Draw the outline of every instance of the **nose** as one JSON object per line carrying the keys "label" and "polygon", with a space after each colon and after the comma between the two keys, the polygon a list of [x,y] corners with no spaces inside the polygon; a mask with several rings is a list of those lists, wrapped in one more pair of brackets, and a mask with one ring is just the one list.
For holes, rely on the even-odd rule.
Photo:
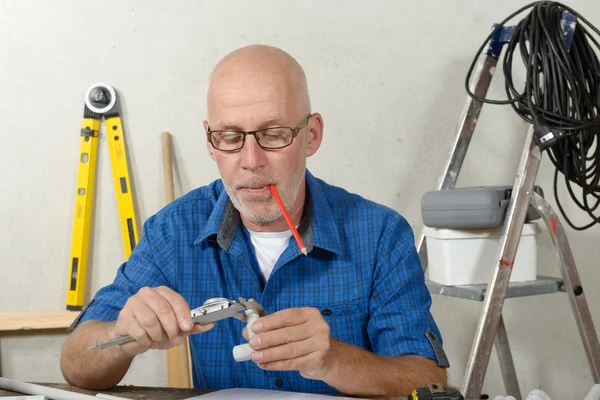
{"label": "nose", "polygon": [[254,135],[247,135],[245,141],[244,145],[241,150],[241,167],[246,170],[253,172],[255,172],[259,170],[265,166],[267,161],[265,152],[259,145]]}

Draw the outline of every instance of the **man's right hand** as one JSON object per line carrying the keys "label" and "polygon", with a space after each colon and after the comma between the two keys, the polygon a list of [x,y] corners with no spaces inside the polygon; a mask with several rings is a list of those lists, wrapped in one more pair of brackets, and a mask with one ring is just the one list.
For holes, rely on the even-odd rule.
{"label": "man's right hand", "polygon": [[136,340],[119,346],[126,354],[133,356],[143,353],[150,349],[167,349],[182,344],[188,335],[207,331],[214,327],[215,322],[204,325],[192,323],[191,312],[188,304],[181,295],[167,287],[163,286],[155,288],[144,287],[136,294],[130,297],[119,315],[114,328],[114,336],[128,335]]}

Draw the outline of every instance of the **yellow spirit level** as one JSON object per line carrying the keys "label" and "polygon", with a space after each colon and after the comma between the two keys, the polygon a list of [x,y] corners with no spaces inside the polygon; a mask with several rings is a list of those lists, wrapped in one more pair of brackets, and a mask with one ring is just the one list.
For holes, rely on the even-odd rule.
{"label": "yellow spirit level", "polygon": [[106,136],[108,141],[122,235],[124,244],[125,258],[128,259],[138,240],[138,236],[125,146],[116,92],[111,86],[101,83],[96,83],[88,88],[85,94],[84,116],[80,136],[80,147],[72,241],[71,259],[66,308],[70,310],[79,310],[83,308],[87,266],[87,259],[91,226],[92,208],[96,170],[96,165],[101,118],[104,117]]}

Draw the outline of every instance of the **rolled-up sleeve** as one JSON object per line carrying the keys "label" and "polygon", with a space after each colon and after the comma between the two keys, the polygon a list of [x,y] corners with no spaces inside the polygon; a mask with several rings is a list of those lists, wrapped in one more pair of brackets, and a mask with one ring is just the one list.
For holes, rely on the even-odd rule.
{"label": "rolled-up sleeve", "polygon": [[389,213],[378,247],[376,267],[375,267],[369,313],[368,332],[374,353],[391,356],[410,355],[418,355],[434,360],[440,367],[449,367],[448,361],[443,349],[441,335],[430,311],[431,303],[431,296],[425,284],[424,273],[414,242],[413,230],[403,217],[395,213]]}

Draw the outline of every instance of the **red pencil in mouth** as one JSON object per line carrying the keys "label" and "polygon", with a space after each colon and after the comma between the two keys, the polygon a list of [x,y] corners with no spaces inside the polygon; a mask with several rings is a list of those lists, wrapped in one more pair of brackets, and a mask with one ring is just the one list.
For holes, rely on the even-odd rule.
{"label": "red pencil in mouth", "polygon": [[269,186],[270,190],[274,197],[293,235],[301,252],[306,256],[307,255],[307,251],[303,241],[298,232],[282,202],[274,185],[270,184]]}

